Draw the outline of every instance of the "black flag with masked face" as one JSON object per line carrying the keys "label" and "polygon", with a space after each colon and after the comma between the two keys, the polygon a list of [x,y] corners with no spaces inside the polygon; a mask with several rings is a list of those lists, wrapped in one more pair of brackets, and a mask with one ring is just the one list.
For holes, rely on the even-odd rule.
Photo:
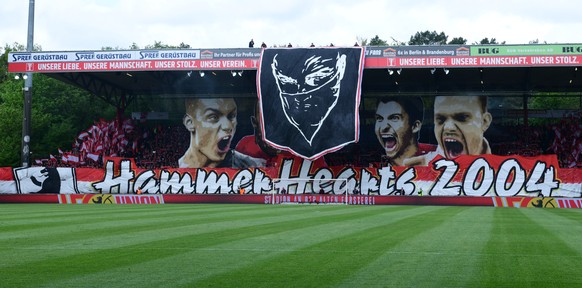
{"label": "black flag with masked face", "polygon": [[265,141],[276,148],[288,151],[300,157],[312,160],[339,149],[350,143],[358,142],[359,136],[359,117],[358,108],[360,101],[361,82],[363,67],[364,51],[362,47],[339,48],[331,47],[327,48],[276,48],[263,50],[257,76],[258,95],[260,103],[263,136]]}

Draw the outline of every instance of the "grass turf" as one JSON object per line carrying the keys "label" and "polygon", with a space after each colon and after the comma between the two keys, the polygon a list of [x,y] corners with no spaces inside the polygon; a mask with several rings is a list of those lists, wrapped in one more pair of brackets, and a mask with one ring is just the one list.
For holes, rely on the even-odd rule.
{"label": "grass turf", "polygon": [[411,206],[277,205],[195,205],[191,204],[143,205],[99,205],[1,204],[0,209],[0,279],[2,287],[527,287],[567,287],[582,286],[582,211],[574,209],[525,209],[482,207]]}

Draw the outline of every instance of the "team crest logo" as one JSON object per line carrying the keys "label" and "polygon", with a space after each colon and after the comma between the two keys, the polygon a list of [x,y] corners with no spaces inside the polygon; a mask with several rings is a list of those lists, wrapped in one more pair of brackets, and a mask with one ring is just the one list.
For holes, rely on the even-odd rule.
{"label": "team crest logo", "polygon": [[58,194],[65,190],[63,186],[73,187],[74,193],[78,193],[76,183],[76,179],[75,170],[72,168],[61,167],[57,168],[41,167],[31,167],[29,168],[14,168],[13,173],[17,189],[19,194],[28,194],[37,193],[44,194],[49,193],[54,194]]}

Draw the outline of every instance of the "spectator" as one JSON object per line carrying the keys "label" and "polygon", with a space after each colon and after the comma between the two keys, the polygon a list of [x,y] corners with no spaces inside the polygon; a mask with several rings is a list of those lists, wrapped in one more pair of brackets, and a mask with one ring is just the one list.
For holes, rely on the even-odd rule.
{"label": "spectator", "polygon": [[254,41],[252,38],[249,43],[249,48],[253,48],[254,46]]}

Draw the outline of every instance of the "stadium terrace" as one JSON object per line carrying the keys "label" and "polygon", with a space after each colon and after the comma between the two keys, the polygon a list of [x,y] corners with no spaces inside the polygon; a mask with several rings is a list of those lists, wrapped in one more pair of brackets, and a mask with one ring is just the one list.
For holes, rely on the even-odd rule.
{"label": "stadium terrace", "polygon": [[[347,203],[357,205],[407,204],[470,205],[514,207],[576,207],[582,194],[582,132],[581,121],[582,62],[580,44],[532,44],[528,45],[469,45],[287,48],[219,48],[106,51],[14,52],[8,56],[8,72],[13,73],[38,73],[79,87],[115,106],[118,112],[114,119],[94,119],[94,124],[79,131],[71,150],[54,147],[54,153],[38,157],[30,167],[0,167],[0,202],[4,196],[90,195],[78,201],[94,201],[93,195],[161,195],[160,203],[196,202],[211,203]],[[541,104],[554,99],[566,100],[565,108],[553,109]],[[470,115],[481,128],[470,129],[459,115]],[[45,197],[47,202],[76,201],[72,198]],[[446,137],[442,136],[444,127],[457,127]],[[139,203],[139,198],[128,198],[130,203]]]}

